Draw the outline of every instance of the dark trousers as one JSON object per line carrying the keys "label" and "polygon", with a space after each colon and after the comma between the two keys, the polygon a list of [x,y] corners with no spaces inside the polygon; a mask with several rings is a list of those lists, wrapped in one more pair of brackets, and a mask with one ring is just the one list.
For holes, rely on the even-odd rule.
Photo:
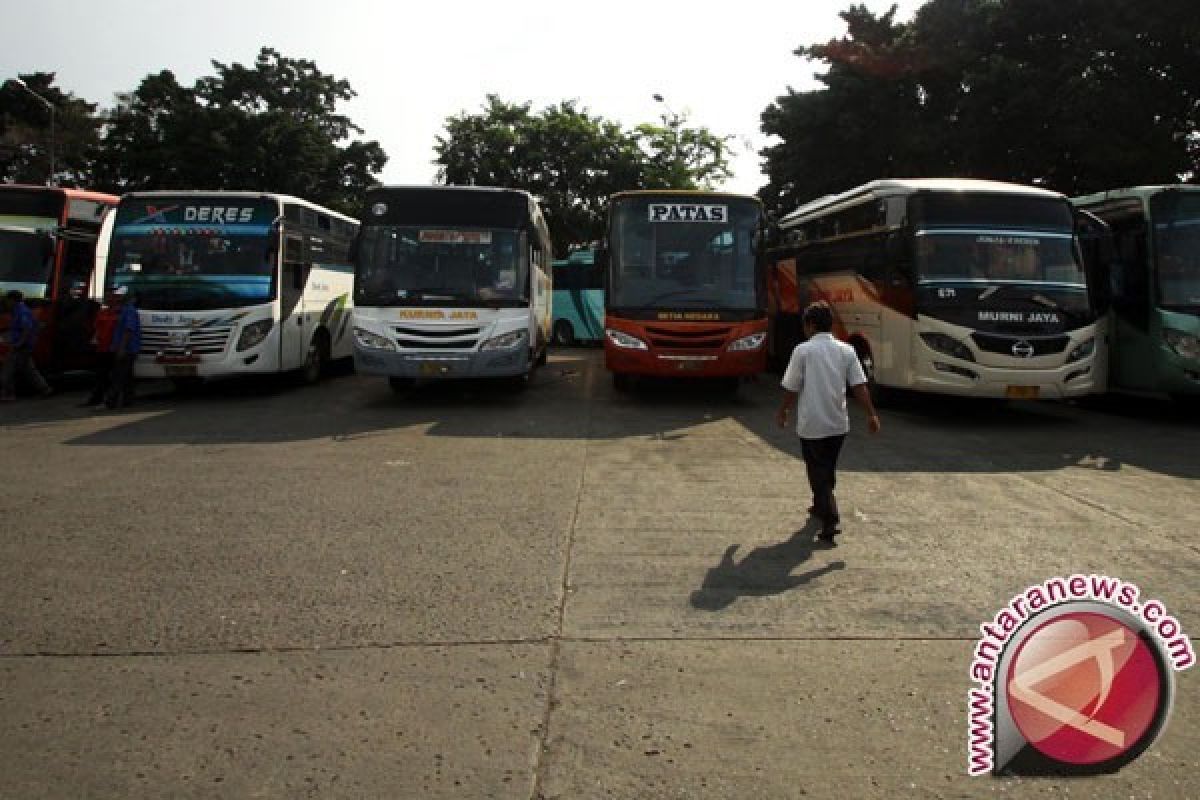
{"label": "dark trousers", "polygon": [[837,436],[818,439],[801,439],[802,453],[806,466],[808,479],[812,492],[813,515],[823,522],[823,527],[828,530],[836,527],[840,520],[834,489],[836,485],[836,473],[837,461],[846,435]]}
{"label": "dark trousers", "polygon": [[17,383],[22,376],[32,387],[37,392],[44,395],[50,393],[51,389],[35,365],[31,351],[27,349],[12,348],[0,369],[0,397],[14,397],[16,393]]}
{"label": "dark trousers", "polygon": [[133,402],[134,384],[133,370],[136,354],[122,353],[116,353],[114,359],[106,400],[106,405],[111,408],[118,408],[128,405]]}
{"label": "dark trousers", "polygon": [[105,401],[111,381],[115,358],[114,354],[108,352],[96,353],[95,382],[91,393],[87,401],[89,405],[99,404]]}

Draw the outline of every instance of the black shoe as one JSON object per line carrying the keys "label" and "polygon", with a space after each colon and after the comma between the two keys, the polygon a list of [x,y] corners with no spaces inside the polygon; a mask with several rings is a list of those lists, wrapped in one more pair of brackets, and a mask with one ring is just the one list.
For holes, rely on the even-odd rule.
{"label": "black shoe", "polygon": [[830,544],[835,543],[835,537],[842,532],[835,526],[827,526],[817,535],[817,539]]}

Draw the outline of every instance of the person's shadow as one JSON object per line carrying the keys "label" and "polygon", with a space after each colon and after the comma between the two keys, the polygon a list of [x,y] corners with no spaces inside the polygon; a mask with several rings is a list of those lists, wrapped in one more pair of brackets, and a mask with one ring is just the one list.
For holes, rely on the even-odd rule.
{"label": "person's shadow", "polygon": [[845,568],[845,562],[839,560],[797,575],[791,574],[795,568],[810,558],[816,548],[829,546],[814,540],[820,526],[814,519],[783,543],[755,548],[739,562],[734,563],[734,554],[740,545],[734,544],[727,548],[718,565],[708,570],[700,587],[691,594],[690,603],[696,610],[719,611],[731,605],[738,597],[774,595],[799,587],[825,574]]}

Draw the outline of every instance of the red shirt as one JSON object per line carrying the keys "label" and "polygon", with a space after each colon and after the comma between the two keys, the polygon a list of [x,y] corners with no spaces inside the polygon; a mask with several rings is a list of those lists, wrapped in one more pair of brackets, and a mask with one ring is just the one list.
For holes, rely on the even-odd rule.
{"label": "red shirt", "polygon": [[96,349],[100,353],[109,352],[113,334],[117,321],[117,315],[114,309],[104,307],[97,312],[94,325]]}

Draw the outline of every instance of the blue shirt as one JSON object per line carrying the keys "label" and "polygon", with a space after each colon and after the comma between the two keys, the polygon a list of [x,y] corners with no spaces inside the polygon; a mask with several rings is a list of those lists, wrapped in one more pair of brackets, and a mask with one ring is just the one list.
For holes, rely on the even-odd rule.
{"label": "blue shirt", "polygon": [[[109,349],[115,353],[122,352],[136,355],[141,350],[141,330],[139,314],[135,306],[126,302],[121,308],[119,316],[113,331]],[[123,350],[118,350],[122,339],[128,333],[128,337]]]}
{"label": "blue shirt", "polygon": [[37,325],[29,308],[23,301],[16,303],[12,311],[9,332],[9,341],[11,345],[16,346],[28,332],[28,336],[23,349],[32,349],[36,340]]}

